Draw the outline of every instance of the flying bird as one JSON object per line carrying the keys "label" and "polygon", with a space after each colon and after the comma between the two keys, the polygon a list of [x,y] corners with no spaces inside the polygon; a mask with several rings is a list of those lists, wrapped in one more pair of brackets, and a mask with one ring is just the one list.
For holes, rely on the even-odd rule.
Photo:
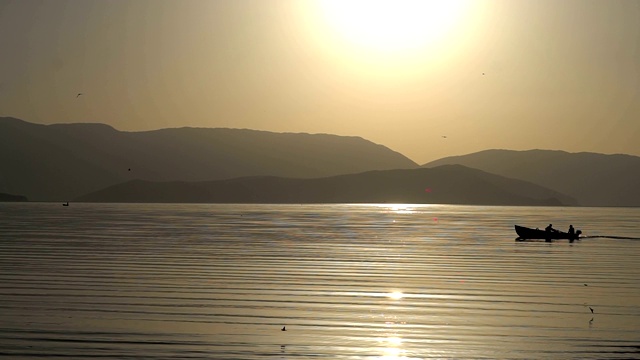
{"label": "flying bird", "polygon": [[78,93],[76,97],[77,98],[82,95],[84,94],[82,93]]}

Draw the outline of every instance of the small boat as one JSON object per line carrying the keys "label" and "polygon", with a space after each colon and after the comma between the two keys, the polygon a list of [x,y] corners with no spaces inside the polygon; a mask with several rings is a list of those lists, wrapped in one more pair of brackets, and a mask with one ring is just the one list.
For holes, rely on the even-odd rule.
{"label": "small boat", "polygon": [[536,239],[541,239],[549,241],[553,240],[566,239],[572,241],[577,239],[580,237],[581,231],[579,230],[574,234],[572,235],[568,233],[559,231],[554,231],[548,232],[544,230],[528,228],[523,226],[515,225],[515,230],[518,235],[517,241],[531,240]]}
{"label": "small boat", "polygon": [[62,203],[62,206],[69,206],[69,202],[67,201],[66,203]]}

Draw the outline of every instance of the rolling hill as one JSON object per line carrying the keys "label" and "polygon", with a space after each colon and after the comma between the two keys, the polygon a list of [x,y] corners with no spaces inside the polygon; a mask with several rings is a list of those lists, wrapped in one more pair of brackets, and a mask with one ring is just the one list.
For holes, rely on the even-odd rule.
{"label": "rolling hill", "polygon": [[587,206],[640,206],[640,157],[620,154],[610,155],[583,152],[579,153],[570,153],[562,151],[540,150],[519,151],[503,150],[488,150],[466,155],[449,157],[425,164],[423,167],[433,167],[449,164],[458,164],[478,169],[495,174],[516,179],[525,180],[568,195],[577,200],[580,205]]}
{"label": "rolling hill", "polygon": [[433,168],[375,171],[329,177],[309,179],[298,179],[278,177],[249,177],[203,182],[153,182],[138,180],[130,181],[79,197],[74,201],[95,202],[140,202],[151,203],[155,202],[170,203],[176,202],[195,203],[418,203],[494,205],[574,205],[575,200],[557,192],[523,181],[511,179],[458,165],[450,165]]}
{"label": "rolling hill", "polygon": [[24,196],[10,194],[0,193],[0,202],[25,202],[29,200]]}

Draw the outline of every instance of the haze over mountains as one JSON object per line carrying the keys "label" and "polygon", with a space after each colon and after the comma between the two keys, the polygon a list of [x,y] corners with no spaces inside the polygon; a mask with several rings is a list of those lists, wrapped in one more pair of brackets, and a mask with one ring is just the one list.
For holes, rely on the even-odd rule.
{"label": "haze over mountains", "polygon": [[[321,134],[277,133],[240,129],[181,128],[139,132],[122,132],[102,124],[71,124],[39,125],[12,118],[0,118],[0,193],[25,195],[30,201],[64,201],[68,200],[134,202],[257,202],[292,203],[315,202],[391,202],[512,205],[555,205],[640,206],[640,157],[625,155],[609,155],[539,150],[526,151],[490,150],[468,155],[445,158],[422,166],[434,169],[423,169],[402,154],[361,138]],[[439,166],[459,163],[464,166]]]}
{"label": "haze over mountains", "polygon": [[540,150],[519,151],[503,150],[488,150],[461,156],[448,157],[425,164],[424,167],[434,167],[447,164],[458,164],[478,169],[495,174],[517,179],[526,180],[568,195],[576,199],[581,206],[640,206],[640,157],[620,154],[608,155],[593,153],[570,153],[562,151]]}

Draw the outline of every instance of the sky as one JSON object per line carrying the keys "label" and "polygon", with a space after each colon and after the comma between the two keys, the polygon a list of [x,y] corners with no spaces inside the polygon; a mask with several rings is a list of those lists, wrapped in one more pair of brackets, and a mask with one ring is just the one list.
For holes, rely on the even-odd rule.
{"label": "sky", "polygon": [[106,123],[121,131],[141,131],[172,127],[228,127],[283,132],[325,133],[360,137],[388,147],[421,164],[447,156],[460,155],[488,149],[545,149],[640,155],[640,1],[542,0],[451,0],[445,1],[379,0],[0,0],[0,114],[40,124],[88,122]]}

